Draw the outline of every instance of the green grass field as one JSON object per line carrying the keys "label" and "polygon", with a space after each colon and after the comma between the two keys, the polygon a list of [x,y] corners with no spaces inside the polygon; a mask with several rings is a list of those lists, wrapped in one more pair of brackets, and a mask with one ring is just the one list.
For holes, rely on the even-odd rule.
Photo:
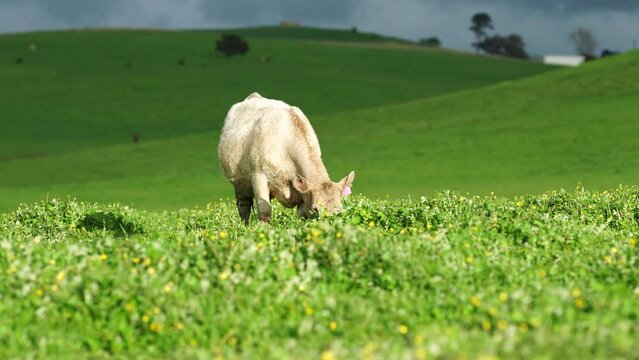
{"label": "green grass field", "polygon": [[12,213],[0,216],[0,313],[5,314],[0,326],[0,358],[100,358],[110,355],[139,358],[351,359],[500,358],[634,358],[639,351],[636,335],[639,330],[639,278],[637,244],[639,228],[639,187],[603,192],[553,192],[511,200],[495,197],[467,197],[449,192],[414,200],[373,201],[358,197],[347,199],[345,211],[336,217],[304,222],[277,205],[271,225],[241,226],[232,201],[216,202],[204,208],[167,213],[146,212],[118,206],[56,201],[25,206]]}
{"label": "green grass field", "polygon": [[[231,189],[220,174],[215,150],[219,131],[227,109],[253,91],[298,105],[306,112],[318,132],[329,170],[336,178],[353,169],[359,173],[355,189],[371,196],[427,192],[433,189],[430,182],[418,179],[397,187],[378,177],[376,168],[406,150],[390,148],[398,139],[390,138],[381,143],[361,145],[372,122],[381,123],[383,132],[396,123],[397,129],[429,119],[431,115],[408,113],[392,120],[383,115],[387,105],[402,107],[439,96],[546,72],[552,68],[533,63],[481,57],[419,47],[397,49],[386,47],[390,40],[369,41],[370,35],[346,32],[304,29],[266,29],[246,29],[251,49],[247,56],[227,59],[214,52],[214,45],[219,33],[207,31],[173,32],[145,31],[78,31],[22,34],[0,36],[0,58],[4,63],[0,68],[0,108],[3,130],[0,137],[0,211],[11,211],[21,202],[29,202],[55,195],[72,195],[84,200],[106,202],[119,201],[150,209],[181,208],[229,196]],[[385,164],[391,176],[408,161],[398,161],[397,165]],[[422,163],[428,160],[415,153],[405,160]],[[374,161],[378,148],[386,146],[388,154]],[[136,147],[131,140],[134,133],[141,134],[142,143]],[[348,122],[350,129],[345,133],[334,125]],[[271,56],[271,63],[259,62],[260,55]],[[29,44],[37,45],[37,51],[29,51]],[[364,118],[359,111],[368,111]],[[440,164],[449,160],[441,157]]]}

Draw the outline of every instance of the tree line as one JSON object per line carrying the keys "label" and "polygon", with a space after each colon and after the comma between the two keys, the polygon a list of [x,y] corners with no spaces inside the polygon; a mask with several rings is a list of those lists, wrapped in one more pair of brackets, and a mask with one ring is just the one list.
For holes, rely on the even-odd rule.
{"label": "tree line", "polygon": [[[488,13],[481,12],[475,14],[471,19],[471,25],[469,29],[474,33],[476,40],[472,43],[472,47],[478,52],[482,52],[489,54],[525,59],[529,57],[525,49],[525,42],[521,36],[513,33],[505,36],[497,34],[490,35],[488,30],[494,30],[493,20]],[[596,56],[597,43],[590,30],[580,27],[568,36],[575,47],[575,52],[579,55],[583,56],[588,60],[594,59]],[[604,50],[601,56],[612,55],[616,52],[608,50]]]}

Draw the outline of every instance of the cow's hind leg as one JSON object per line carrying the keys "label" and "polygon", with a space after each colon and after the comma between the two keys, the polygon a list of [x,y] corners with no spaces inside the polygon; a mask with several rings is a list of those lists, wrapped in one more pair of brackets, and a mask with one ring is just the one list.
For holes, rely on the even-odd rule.
{"label": "cow's hind leg", "polygon": [[238,184],[234,184],[235,192],[236,203],[240,217],[246,226],[248,225],[251,212],[253,205],[253,190],[250,185]]}
{"label": "cow's hind leg", "polygon": [[255,196],[257,205],[258,214],[260,221],[267,223],[271,217],[271,213],[270,194],[268,185],[268,181],[265,175],[260,173],[256,173],[253,177],[252,182],[253,188],[253,192]]}

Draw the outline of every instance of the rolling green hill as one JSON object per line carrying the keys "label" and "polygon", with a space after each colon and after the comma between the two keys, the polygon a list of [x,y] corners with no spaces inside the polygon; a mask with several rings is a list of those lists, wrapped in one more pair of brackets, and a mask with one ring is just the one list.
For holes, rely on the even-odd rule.
{"label": "rolling green hill", "polygon": [[[639,130],[639,51],[628,54],[587,64],[575,69],[567,69],[515,81],[509,81],[488,87],[395,105],[352,112],[347,115],[350,122],[358,125],[357,132],[344,121],[344,114],[323,117],[320,135],[332,131],[342,134],[325,152],[325,157],[339,174],[355,164],[365,164],[358,173],[362,192],[382,196],[382,189],[393,195],[429,193],[439,190],[453,190],[483,194],[493,191],[501,195],[535,193],[562,187],[572,189],[578,183],[602,190],[622,184],[639,184],[639,144],[637,137]],[[366,148],[366,152],[345,150]]]}
{"label": "rolling green hill", "polygon": [[[295,40],[249,38],[251,49],[247,56],[226,58],[216,53],[214,47],[219,34],[214,32],[108,31],[75,31],[0,36],[0,48],[3,65],[0,70],[3,123],[6,127],[0,136],[0,157],[31,155],[130,142],[133,133],[138,132],[146,140],[217,130],[230,106],[254,90],[301,106],[312,116],[406,101],[524,76],[547,70],[543,65],[501,60],[502,71],[495,71],[495,60],[471,56],[460,56],[437,52],[395,51],[370,48],[348,47]],[[266,63],[259,61],[263,54],[272,60]],[[28,50],[30,43],[38,46],[36,51]],[[311,29],[298,29],[305,34],[312,34]],[[16,59],[22,59],[22,65],[16,64]]]}
{"label": "rolling green hill", "polygon": [[[1,177],[2,210],[11,210],[19,202],[67,194],[94,201],[121,201],[149,208],[168,208],[202,203],[231,194],[216,165],[215,144],[224,114],[230,105],[255,89],[267,96],[284,99],[303,108],[316,127],[330,172],[338,178],[351,169],[357,170],[356,190],[371,196],[421,194],[447,188],[476,193],[520,194],[576,185],[580,181],[595,189],[638,181],[635,135],[637,131],[637,52],[592,63],[576,69],[565,69],[517,80],[522,77],[545,72],[548,68],[537,64],[424,50],[418,51],[339,45],[302,40],[250,38],[252,50],[249,56],[226,59],[211,53],[215,32],[155,32],[93,31],[25,34],[0,37],[2,53],[7,63],[2,68],[2,90]],[[140,133],[143,140],[137,147],[131,141],[132,133]],[[258,54],[269,54],[273,61],[262,64]],[[29,43],[37,44],[37,51],[28,51]],[[23,57],[21,66],[11,60]]]}
{"label": "rolling green hill", "polygon": [[[374,113],[384,106],[425,99],[545,72],[553,68],[534,63],[482,57],[414,47],[395,49],[385,45],[393,39],[381,38],[379,46],[366,34],[303,28],[295,29],[243,29],[252,50],[245,56],[226,58],[214,52],[214,44],[220,33],[209,31],[126,31],[122,30],[45,32],[0,36],[0,62],[2,131],[0,137],[0,210],[11,210],[20,202],[28,202],[54,195],[71,195],[93,201],[119,201],[149,208],[167,208],[205,203],[213,198],[230,195],[228,186],[219,174],[215,150],[217,136],[227,109],[253,91],[300,106],[317,127],[324,150],[333,155],[340,152],[333,144],[341,144],[366,125],[350,119],[366,108]],[[386,194],[388,188],[373,189],[371,185],[380,181],[365,176],[377,163],[363,156],[375,148],[346,145],[341,159],[326,157],[328,165],[348,163],[363,175],[358,181],[361,190],[375,190],[370,194]],[[348,132],[335,132],[327,125],[335,121],[353,125]],[[418,183],[396,191],[413,192],[428,188]],[[418,120],[411,118],[386,121],[388,126]],[[142,141],[138,146],[131,141],[134,133],[140,134]],[[271,62],[259,61],[262,54],[271,57]],[[353,41],[369,45],[353,47]]]}

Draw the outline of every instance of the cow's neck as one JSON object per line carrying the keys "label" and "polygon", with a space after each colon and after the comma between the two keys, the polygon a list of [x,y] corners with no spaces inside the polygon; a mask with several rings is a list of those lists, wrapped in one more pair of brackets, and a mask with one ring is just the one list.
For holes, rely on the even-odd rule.
{"label": "cow's neck", "polygon": [[299,165],[300,176],[301,174],[310,184],[312,186],[324,183],[330,181],[328,173],[319,155],[315,154],[311,154],[306,161],[302,161]]}

